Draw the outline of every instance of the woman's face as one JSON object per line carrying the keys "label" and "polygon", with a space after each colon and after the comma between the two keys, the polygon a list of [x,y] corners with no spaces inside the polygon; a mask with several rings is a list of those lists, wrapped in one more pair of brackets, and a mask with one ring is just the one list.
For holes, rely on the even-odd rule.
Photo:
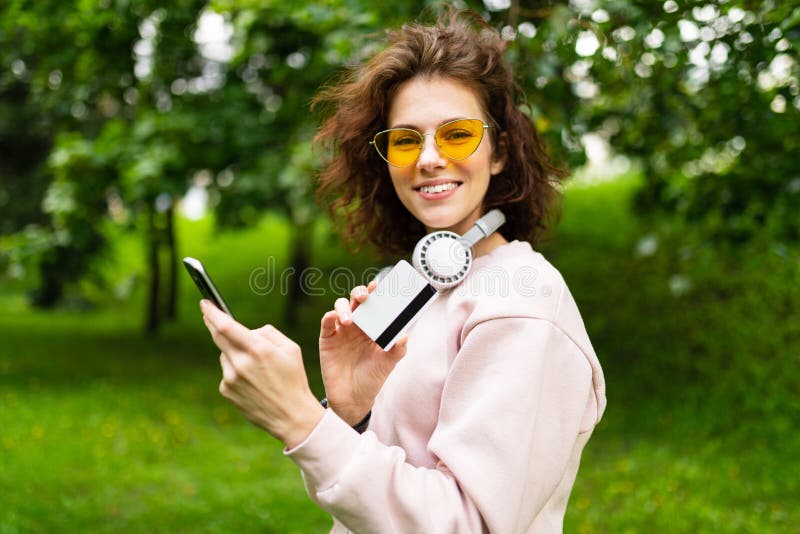
{"label": "woman's face", "polygon": [[418,77],[401,84],[389,108],[388,128],[409,127],[425,134],[423,148],[418,160],[408,168],[400,168],[389,165],[389,171],[394,188],[401,202],[429,231],[445,229],[461,234],[465,233],[482,214],[482,204],[492,175],[502,171],[504,161],[495,158],[490,133],[486,131],[479,146],[471,156],[459,161],[450,160],[439,151],[432,134],[443,123],[456,119],[480,119],[486,124],[488,118],[482,109],[477,96],[469,87],[455,80],[440,77],[428,78]]}

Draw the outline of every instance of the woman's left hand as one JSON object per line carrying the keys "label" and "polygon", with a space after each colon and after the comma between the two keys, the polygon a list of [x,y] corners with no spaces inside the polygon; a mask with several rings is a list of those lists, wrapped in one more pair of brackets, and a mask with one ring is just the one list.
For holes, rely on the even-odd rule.
{"label": "woman's left hand", "polygon": [[292,448],[304,440],[318,423],[325,411],[311,392],[305,371],[300,347],[273,326],[267,325],[255,330],[248,329],[220,310],[207,300],[202,300],[200,306],[203,313],[204,321],[221,353],[220,358],[223,374],[219,389],[222,395],[235,404],[250,421],[284,442],[287,448]]}
{"label": "woman's left hand", "polygon": [[353,311],[368,298],[369,294],[376,288],[377,283],[373,281],[367,287],[361,286],[354,288],[351,292],[350,300],[343,298],[336,299],[334,309],[322,316],[319,343],[321,371],[329,406],[340,417],[351,425],[355,425],[371,411],[376,396],[395,366],[406,353],[407,336],[403,336],[390,351],[384,351],[353,322]]}

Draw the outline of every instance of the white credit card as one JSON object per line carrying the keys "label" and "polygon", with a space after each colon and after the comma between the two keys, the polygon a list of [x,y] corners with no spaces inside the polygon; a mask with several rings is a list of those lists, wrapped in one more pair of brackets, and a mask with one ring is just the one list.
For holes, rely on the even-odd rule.
{"label": "white credit card", "polygon": [[377,286],[364,302],[357,307],[353,314],[353,322],[384,350],[389,351],[397,340],[413,323],[416,319],[438,296],[438,291],[432,286],[405,260],[401,260],[385,275],[380,280]]}

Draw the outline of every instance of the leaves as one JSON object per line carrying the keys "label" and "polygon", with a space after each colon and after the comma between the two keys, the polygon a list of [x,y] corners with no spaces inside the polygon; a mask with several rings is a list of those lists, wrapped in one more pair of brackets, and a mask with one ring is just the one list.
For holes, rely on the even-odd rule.
{"label": "leaves", "polygon": [[[160,3],[112,1],[102,10],[93,3],[6,2],[0,10],[0,202],[5,215],[0,233],[15,232],[32,223],[56,228],[74,219],[60,218],[68,182],[80,195],[76,202],[98,207],[93,216],[109,217],[107,196],[111,193],[132,214],[163,194],[180,199],[191,186],[206,189],[221,225],[248,225],[264,210],[281,211],[294,221],[306,221],[319,213],[311,198],[316,161],[309,148],[316,121],[307,111],[311,97],[344,66],[360,60],[380,46],[380,32],[412,18],[430,19],[427,0],[388,5],[349,0],[322,2],[189,1]],[[791,215],[798,201],[797,172],[791,158],[800,143],[800,80],[797,49],[800,38],[800,4],[797,0],[756,4],[745,0],[666,2],[611,0],[599,2],[550,2],[536,8],[514,1],[508,6],[467,1],[510,39],[508,55],[527,97],[527,108],[556,157],[573,168],[587,162],[583,136],[591,134],[638,162],[646,176],[637,198],[638,211],[692,221],[700,240],[710,237],[740,241],[765,231],[778,240],[797,240],[800,223]],[[197,36],[211,18],[231,39],[215,52]]]}

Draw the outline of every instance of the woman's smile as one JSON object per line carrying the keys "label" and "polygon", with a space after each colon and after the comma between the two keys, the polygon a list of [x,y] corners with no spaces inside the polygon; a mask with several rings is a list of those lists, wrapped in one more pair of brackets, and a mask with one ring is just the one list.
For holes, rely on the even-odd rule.
{"label": "woman's smile", "polygon": [[427,180],[418,186],[414,186],[414,190],[418,192],[423,199],[433,201],[442,200],[450,197],[455,194],[456,190],[461,186],[462,182],[460,181],[448,179],[437,179],[433,180]]}

